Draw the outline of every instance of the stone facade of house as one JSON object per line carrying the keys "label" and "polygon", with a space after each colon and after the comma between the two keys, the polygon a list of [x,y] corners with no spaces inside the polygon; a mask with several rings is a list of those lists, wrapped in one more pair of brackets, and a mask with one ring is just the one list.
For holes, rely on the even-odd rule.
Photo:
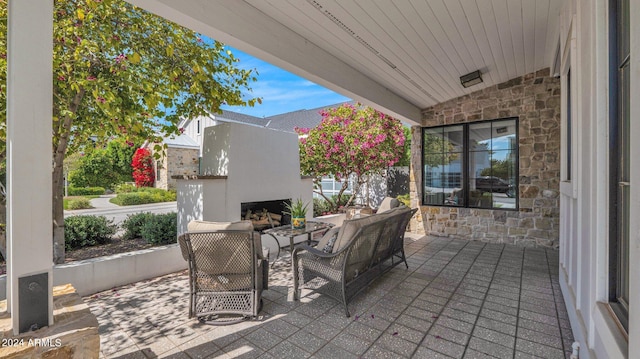
{"label": "stone facade of house", "polygon": [[172,176],[188,175],[195,175],[199,174],[199,148],[186,148],[168,147],[165,152],[165,156],[158,160],[155,165],[156,171],[156,188],[169,189],[176,189],[176,179],[172,178]]}
{"label": "stone facade of house", "polygon": [[[549,76],[549,69],[544,69],[437,105],[423,110],[422,126],[426,127],[512,117],[519,117],[519,210],[478,209],[425,206],[421,205],[422,191],[421,170],[411,172],[410,187],[412,206],[420,208],[419,215],[414,216],[412,228],[417,228],[427,234],[498,243],[513,243],[528,246],[558,247],[559,227],[560,137],[560,80]],[[422,141],[421,127],[412,127],[412,169],[421,169]]]}

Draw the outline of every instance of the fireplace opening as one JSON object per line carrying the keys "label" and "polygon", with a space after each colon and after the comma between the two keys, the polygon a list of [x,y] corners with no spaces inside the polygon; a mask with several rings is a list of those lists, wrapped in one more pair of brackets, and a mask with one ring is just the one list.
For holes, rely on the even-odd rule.
{"label": "fireplace opening", "polygon": [[247,202],[241,203],[241,219],[246,220],[251,220],[256,231],[260,231],[277,226],[291,224],[291,220],[290,215],[284,213],[286,209],[285,205],[291,203],[291,199],[281,199],[279,200],[253,202]]}

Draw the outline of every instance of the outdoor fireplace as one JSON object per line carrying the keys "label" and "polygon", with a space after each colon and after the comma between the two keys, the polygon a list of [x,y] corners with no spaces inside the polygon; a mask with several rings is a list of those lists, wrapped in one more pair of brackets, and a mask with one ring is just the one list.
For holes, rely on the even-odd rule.
{"label": "outdoor fireplace", "polygon": [[[196,176],[177,176],[178,233],[184,233],[190,220],[199,220],[225,222],[244,220],[248,206],[257,206],[250,210],[255,213],[264,209],[276,215],[282,215],[285,202],[300,199],[305,203],[312,203],[313,182],[311,178],[300,175],[298,138],[296,134],[273,130],[255,126],[233,123],[224,123],[204,129],[201,174]],[[281,224],[287,224],[291,221],[286,215],[280,218]],[[313,212],[310,206],[307,216],[310,220]]]}
{"label": "outdoor fireplace", "polygon": [[241,203],[241,218],[245,220],[251,220],[256,231],[261,231],[261,230],[282,225],[290,224],[291,220],[290,215],[285,214],[286,204],[290,203],[291,199],[282,199],[278,200],[251,202],[247,202]]}

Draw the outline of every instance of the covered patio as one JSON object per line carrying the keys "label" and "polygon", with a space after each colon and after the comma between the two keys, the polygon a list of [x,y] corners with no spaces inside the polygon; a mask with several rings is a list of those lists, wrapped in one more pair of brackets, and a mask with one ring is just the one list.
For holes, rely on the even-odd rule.
{"label": "covered patio", "polygon": [[413,235],[408,233],[405,242],[409,268],[399,265],[355,298],[350,306],[353,316],[347,319],[340,304],[333,299],[310,292],[299,302],[292,301],[290,260],[280,260],[270,274],[269,289],[263,293],[264,304],[260,319],[227,326],[209,326],[188,318],[188,275],[184,271],[100,293],[84,298],[100,322],[101,358],[405,358],[569,358],[573,337],[558,280],[558,250],[533,248]]}
{"label": "covered patio", "polygon": [[[411,207],[418,207],[414,230],[451,238],[419,237],[407,241],[410,269],[398,267],[356,299],[353,310],[360,316],[346,319],[334,301],[321,297],[306,297],[301,304],[290,301],[288,266],[272,271],[261,320],[218,329],[187,320],[187,274],[175,274],[86,297],[99,320],[102,357],[236,357],[240,356],[283,357],[475,357],[568,357],[573,334],[580,345],[580,358],[627,358],[639,352],[640,311],[636,304],[640,295],[640,220],[639,168],[631,154],[640,152],[639,141],[625,141],[640,136],[640,102],[629,101],[640,93],[638,69],[640,48],[638,3],[622,0],[478,0],[474,1],[198,0],[127,0],[133,4],[269,62],[413,125],[411,189]],[[52,85],[51,70],[51,0],[13,0],[8,19],[7,136],[8,148],[8,255],[7,302],[15,335],[19,334],[19,280],[37,273],[49,293],[61,268],[51,263],[51,195],[50,140]],[[425,201],[424,129],[463,124],[466,138],[474,122],[500,120],[508,117],[519,120],[513,149],[518,151],[513,179],[517,182],[519,208],[469,208],[469,201],[458,208]],[[461,76],[480,71],[483,82],[467,89],[461,85]],[[53,324],[53,300],[50,294],[38,309]]]}

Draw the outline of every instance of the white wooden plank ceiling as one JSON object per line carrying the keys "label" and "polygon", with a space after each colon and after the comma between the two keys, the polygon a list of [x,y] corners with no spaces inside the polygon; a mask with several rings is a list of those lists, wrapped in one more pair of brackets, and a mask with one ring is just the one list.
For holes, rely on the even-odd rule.
{"label": "white wooden plank ceiling", "polygon": [[[561,1],[555,0],[340,0],[244,0],[260,11],[420,108],[424,108],[552,65],[558,44],[557,25]],[[482,71],[484,83],[465,89],[460,85],[459,76],[476,70]]]}
{"label": "white wooden plank ceiling", "polygon": [[[179,0],[126,0],[131,3],[267,61],[356,100],[374,106],[388,114],[415,124],[420,124],[420,110],[441,102],[554,65],[559,42],[558,17],[563,0]],[[460,85],[459,77],[476,70],[482,71],[484,83],[465,89]]]}

